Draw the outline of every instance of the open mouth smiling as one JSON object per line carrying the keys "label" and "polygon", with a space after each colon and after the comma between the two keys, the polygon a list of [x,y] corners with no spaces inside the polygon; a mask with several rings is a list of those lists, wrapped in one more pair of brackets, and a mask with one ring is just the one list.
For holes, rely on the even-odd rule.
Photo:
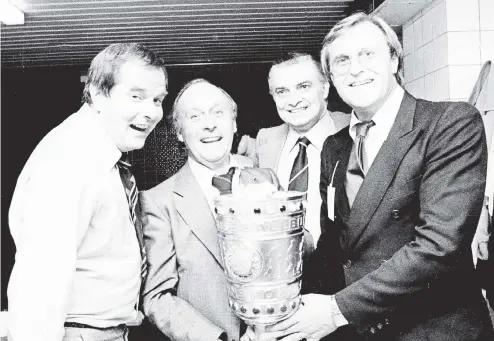
{"label": "open mouth smiling", "polygon": [[219,136],[214,136],[212,137],[208,137],[202,138],[199,140],[203,143],[213,143],[221,141],[223,137]]}
{"label": "open mouth smiling", "polygon": [[131,124],[130,126],[131,128],[140,132],[145,132],[147,130],[148,126],[149,125],[143,124]]}

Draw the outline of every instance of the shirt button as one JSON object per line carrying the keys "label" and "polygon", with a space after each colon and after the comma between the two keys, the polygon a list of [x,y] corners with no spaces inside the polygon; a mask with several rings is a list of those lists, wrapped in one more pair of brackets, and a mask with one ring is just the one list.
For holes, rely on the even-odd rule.
{"label": "shirt button", "polygon": [[343,265],[343,266],[345,269],[349,269],[352,265],[352,261],[350,260],[346,260]]}
{"label": "shirt button", "polygon": [[396,209],[395,208],[392,212],[392,215],[393,219],[400,219],[401,215],[400,216],[400,211]]}

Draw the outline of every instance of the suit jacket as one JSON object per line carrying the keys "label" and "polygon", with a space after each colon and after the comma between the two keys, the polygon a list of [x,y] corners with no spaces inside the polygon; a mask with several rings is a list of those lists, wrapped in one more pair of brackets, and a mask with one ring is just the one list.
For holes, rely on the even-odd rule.
{"label": "suit jacket", "polygon": [[[227,280],[224,274],[217,235],[215,220],[204,195],[192,172],[187,162],[176,174],[156,187],[141,194],[142,214],[144,237],[148,260],[148,274],[143,293],[143,305],[145,314],[153,324],[172,340],[189,341],[207,340],[216,341],[222,332],[226,332],[228,340],[238,340],[240,336],[240,321],[233,313],[228,304],[227,289]],[[241,166],[252,166],[252,160],[235,154],[236,162]]]}
{"label": "suit jacket", "polygon": [[[276,172],[278,167],[279,159],[289,131],[289,126],[285,123],[274,127],[261,129],[258,134],[256,140],[256,151],[254,161],[254,165],[257,167],[266,168],[270,168]],[[349,125],[350,115],[340,112],[329,112],[337,130],[330,132],[330,134],[334,134]]]}
{"label": "suit jacket", "polygon": [[[474,274],[472,255],[470,247],[479,217],[484,193],[486,170],[486,144],[481,118],[476,109],[465,103],[435,103],[416,99],[406,92],[399,111],[387,139],[381,147],[362,184],[350,210],[345,190],[345,180],[348,162],[353,142],[346,128],[326,140],[322,153],[320,192],[323,200],[321,211],[322,234],[313,260],[323,268],[325,262],[337,260],[343,265],[346,287],[335,295],[341,312],[360,335],[379,340],[442,340],[453,341],[492,340],[492,327],[484,300]],[[334,171],[335,217],[334,221],[327,218],[327,189]]]}

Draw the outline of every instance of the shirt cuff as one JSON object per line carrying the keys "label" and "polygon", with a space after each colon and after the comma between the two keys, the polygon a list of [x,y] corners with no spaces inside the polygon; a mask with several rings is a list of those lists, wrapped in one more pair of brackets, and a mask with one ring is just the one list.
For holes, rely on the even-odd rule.
{"label": "shirt cuff", "polygon": [[347,320],[341,312],[338,306],[334,295],[330,295],[330,301],[329,301],[333,322],[335,323],[336,327],[341,327],[345,325],[349,324]]}

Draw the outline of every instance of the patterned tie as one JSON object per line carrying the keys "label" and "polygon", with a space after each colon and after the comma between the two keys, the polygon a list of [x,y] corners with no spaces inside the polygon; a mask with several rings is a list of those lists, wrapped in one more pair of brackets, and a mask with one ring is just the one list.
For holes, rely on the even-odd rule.
{"label": "patterned tie", "polygon": [[[289,185],[288,186],[288,190],[292,190],[297,191],[304,192],[307,198],[309,172],[308,167],[307,147],[309,146],[310,142],[306,137],[301,137],[296,141],[299,146],[299,150],[294,162],[291,172]],[[304,259],[307,259],[310,254],[312,253],[315,248],[314,244],[314,240],[310,232],[306,231],[304,234]]]}
{"label": "patterned tie", "polygon": [[212,179],[212,185],[220,191],[220,195],[231,194],[232,192],[232,181],[233,175],[235,171],[235,167],[231,167],[228,172],[229,173],[219,175],[215,175]]}
{"label": "patterned tie", "polygon": [[135,179],[132,173],[131,165],[129,161],[130,157],[126,152],[117,163],[121,179],[125,189],[129,205],[129,216],[135,228],[137,237],[138,239],[141,257],[141,275],[144,280],[147,274],[147,258],[143,240],[143,233],[141,224],[137,217],[136,211],[139,209],[138,200],[138,192]]}
{"label": "patterned tie", "polygon": [[372,120],[371,121],[361,122],[356,124],[356,138],[350,155],[345,186],[350,207],[352,206],[358,191],[364,179],[365,170],[367,165],[365,163],[366,159],[365,156],[364,141],[369,129],[376,124]]}
{"label": "patterned tie", "polygon": [[309,172],[308,167],[307,148],[310,142],[306,137],[301,137],[296,141],[299,146],[299,150],[294,162],[291,172],[288,190],[292,190],[307,193],[308,187],[308,178]]}

